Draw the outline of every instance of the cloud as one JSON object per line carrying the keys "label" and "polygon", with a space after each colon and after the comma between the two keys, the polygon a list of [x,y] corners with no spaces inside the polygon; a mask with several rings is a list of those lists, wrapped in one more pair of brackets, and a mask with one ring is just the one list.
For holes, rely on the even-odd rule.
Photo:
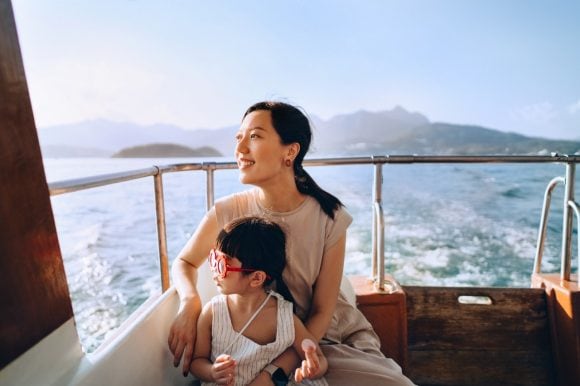
{"label": "cloud", "polygon": [[576,115],[574,114],[580,113],[580,100],[577,101],[569,106],[568,109],[568,110],[571,115]]}
{"label": "cloud", "polygon": [[541,124],[550,122],[556,119],[559,115],[557,109],[550,102],[544,101],[546,102],[542,102],[524,106],[513,111],[511,114],[513,118],[531,123]]}

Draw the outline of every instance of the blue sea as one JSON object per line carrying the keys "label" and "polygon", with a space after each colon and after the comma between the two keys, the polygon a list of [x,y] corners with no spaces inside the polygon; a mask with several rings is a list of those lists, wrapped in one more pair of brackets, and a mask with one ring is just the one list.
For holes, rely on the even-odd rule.
{"label": "blue sea", "polygon": [[[529,287],[544,191],[550,179],[565,174],[565,165],[507,164],[408,164],[383,166],[383,201],[385,217],[385,244],[386,270],[403,285]],[[153,179],[149,178],[52,197],[52,204],[80,338],[86,351],[92,351],[141,304],[160,289]],[[348,232],[345,273],[367,275],[371,272],[372,165],[312,167],[307,169],[322,187],[339,197],[355,219]],[[170,264],[188,239],[205,212],[205,172],[193,171],[163,175],[168,245]],[[200,161],[195,159],[44,159],[48,182],[175,163]],[[554,191],[542,271],[559,272],[563,198],[562,186]],[[216,198],[248,187],[239,184],[236,170],[215,172]],[[577,256],[575,229],[573,253]],[[577,258],[573,259],[573,271],[576,272]]]}

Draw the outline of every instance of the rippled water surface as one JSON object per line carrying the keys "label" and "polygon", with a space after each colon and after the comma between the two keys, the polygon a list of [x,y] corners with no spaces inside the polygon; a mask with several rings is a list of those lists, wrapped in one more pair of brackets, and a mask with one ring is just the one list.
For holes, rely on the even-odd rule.
{"label": "rippled water surface", "polygon": [[[542,202],[546,185],[553,177],[565,174],[563,165],[510,165],[485,164],[481,165],[384,165],[383,200],[386,226],[385,237],[386,269],[403,284],[424,285],[528,287],[532,267]],[[145,179],[52,197],[52,203],[79,333],[86,349],[91,352],[131,313],[151,295],[160,291],[153,181],[151,177]],[[348,232],[346,274],[369,274],[371,265],[372,166],[352,166],[313,167],[308,170],[321,186],[340,198],[355,219]],[[205,174],[201,172],[164,174],[164,187],[168,245],[170,261],[176,256],[205,212]],[[107,159],[45,159],[48,182],[84,176],[129,170],[185,160]],[[562,187],[554,192],[543,271],[558,271],[561,237]],[[246,188],[237,181],[237,171],[216,171],[215,178],[217,197]]]}

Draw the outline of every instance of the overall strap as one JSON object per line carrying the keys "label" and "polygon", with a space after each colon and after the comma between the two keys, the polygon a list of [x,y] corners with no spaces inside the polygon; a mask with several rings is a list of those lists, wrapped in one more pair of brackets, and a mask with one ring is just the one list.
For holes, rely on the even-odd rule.
{"label": "overall strap", "polygon": [[232,341],[227,347],[224,351],[224,353],[227,353],[231,348],[238,340],[243,333],[251,323],[257,316],[262,309],[263,309],[266,304],[268,300],[272,295],[272,292],[268,292],[268,296],[266,298],[263,302],[249,319],[239,332],[235,339],[232,340]]}

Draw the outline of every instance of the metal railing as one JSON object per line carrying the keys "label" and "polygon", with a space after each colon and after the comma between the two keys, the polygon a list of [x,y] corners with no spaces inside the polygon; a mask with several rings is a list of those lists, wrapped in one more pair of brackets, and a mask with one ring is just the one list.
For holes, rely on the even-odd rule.
{"label": "metal railing", "polygon": [[[374,165],[372,208],[373,212],[372,233],[372,276],[378,290],[385,291],[385,267],[384,244],[385,227],[382,203],[382,186],[383,180],[382,165],[387,164],[439,164],[510,163],[566,163],[566,177],[556,177],[549,184],[545,194],[534,266],[534,272],[540,273],[546,234],[547,220],[553,190],[559,182],[565,183],[564,213],[562,241],[562,277],[568,281],[570,277],[573,214],[576,214],[580,230],[580,211],[574,199],[574,183],[575,165],[580,162],[580,156],[573,156],[554,154],[549,156],[443,156],[397,155],[308,159],[304,161],[304,166]],[[237,169],[236,162],[202,162],[155,166],[143,169],[49,183],[50,196],[52,196],[109,185],[152,176],[154,180],[160,271],[163,292],[170,287],[163,187],[162,176],[167,173],[190,171],[204,171],[206,175],[206,205],[208,210],[214,203],[214,172],[218,170]]]}
{"label": "metal railing", "polygon": [[[562,234],[561,263],[560,280],[570,281],[571,269],[572,236],[573,216],[576,215],[577,221],[577,230],[580,234],[580,211],[577,204],[574,200],[575,170],[575,163],[570,162],[566,164],[566,177],[557,177],[551,180],[548,185],[545,192],[538,236],[533,272],[537,274],[541,273],[541,266],[545,243],[547,228],[548,217],[551,204],[552,192],[559,183],[564,183],[563,218]],[[580,235],[577,236],[578,246],[578,259],[580,265]]]}

